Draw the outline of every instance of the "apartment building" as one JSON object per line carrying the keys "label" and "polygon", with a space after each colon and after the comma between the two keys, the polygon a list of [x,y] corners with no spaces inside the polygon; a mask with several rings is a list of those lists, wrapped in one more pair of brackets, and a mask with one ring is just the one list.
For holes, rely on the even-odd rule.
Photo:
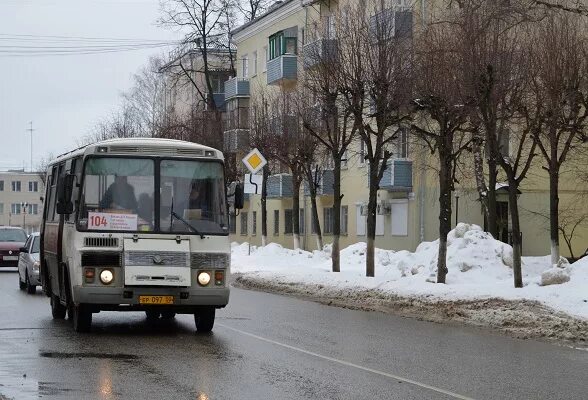
{"label": "apartment building", "polygon": [[22,171],[9,171],[7,172],[0,172],[0,225],[5,226],[17,226],[22,227],[29,233],[39,230],[43,211],[42,198],[44,194],[44,185],[38,173],[29,173]]}
{"label": "apartment building", "polygon": [[225,39],[218,37],[209,38],[211,43],[207,52],[212,88],[212,93],[208,89],[205,77],[202,50],[194,46],[185,45],[177,48],[170,54],[168,62],[159,69],[164,76],[165,90],[165,97],[163,107],[167,110],[173,109],[179,116],[185,116],[194,111],[207,109],[207,105],[203,98],[202,94],[207,98],[212,97],[217,108],[222,110],[224,106],[224,82],[233,75],[231,63],[232,51],[230,51]]}
{"label": "apartment building", "polygon": [[[297,80],[304,68],[312,68],[313,60],[304,53],[316,54],[317,49],[325,49],[335,40],[332,17],[341,1],[329,0],[286,0],[275,4],[264,14],[234,31],[233,40],[237,48],[237,76],[225,82],[226,121],[224,137],[225,150],[232,159],[240,160],[250,149],[250,109],[257,96],[266,91],[295,89]],[[376,229],[376,247],[388,249],[414,251],[421,242],[437,240],[439,221],[437,162],[427,149],[412,139],[410,131],[403,131],[391,148],[393,156],[380,183]],[[364,159],[366,145],[357,139],[349,148],[342,173],[341,247],[366,240],[366,217],[368,194],[368,168]],[[539,156],[520,189],[519,204],[523,237],[523,255],[549,255],[549,193],[548,178]],[[274,168],[274,174],[268,178],[268,240],[292,248],[292,175],[286,170]],[[485,222],[473,174],[468,174],[474,167],[466,163],[460,169],[462,174],[453,199],[453,226],[458,222],[474,223],[483,226]],[[232,240],[261,244],[261,210],[260,195],[249,194],[243,211],[232,220]],[[333,172],[326,164],[318,191],[317,206],[325,243],[329,242],[333,227]],[[391,11],[391,17],[415,30],[429,18],[434,11],[429,1],[398,0]],[[300,211],[301,246],[309,250],[316,249],[314,229],[311,225],[311,207],[307,188],[301,191]],[[578,196],[588,192],[588,187],[581,187],[570,173],[561,179],[560,208],[565,209],[578,203]],[[500,183],[497,189],[497,210],[500,230],[499,239],[505,242],[510,241],[507,185]],[[588,230],[580,225],[573,245],[577,254],[588,248]],[[562,237],[560,248],[564,255],[568,253]]]}

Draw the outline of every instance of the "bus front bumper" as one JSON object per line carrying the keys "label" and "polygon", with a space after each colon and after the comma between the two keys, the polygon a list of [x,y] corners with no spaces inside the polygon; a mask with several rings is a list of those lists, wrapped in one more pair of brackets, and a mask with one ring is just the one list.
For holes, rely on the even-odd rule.
{"label": "bus front bumper", "polygon": [[[229,287],[213,288],[138,287],[91,287],[75,286],[74,291],[74,303],[79,304],[84,304],[94,312],[103,311],[145,311],[150,310],[173,311],[177,313],[193,313],[201,307],[208,307],[223,308],[229,303]],[[141,296],[173,296],[173,304],[145,304],[140,301]]]}

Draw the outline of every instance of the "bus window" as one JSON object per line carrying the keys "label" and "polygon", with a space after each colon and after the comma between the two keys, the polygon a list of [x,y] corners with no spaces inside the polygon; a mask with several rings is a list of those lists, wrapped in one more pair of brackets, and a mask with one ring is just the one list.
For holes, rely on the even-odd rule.
{"label": "bus window", "polygon": [[222,164],[213,162],[170,160],[161,160],[161,180],[160,227],[163,232],[177,232],[188,233],[196,231],[209,234],[228,234],[228,223],[226,214],[224,181]]}
{"label": "bus window", "polygon": [[100,157],[88,159],[86,163],[82,193],[80,204],[79,225],[81,229],[127,231],[152,231],[154,227],[154,161],[150,159],[137,159]]}

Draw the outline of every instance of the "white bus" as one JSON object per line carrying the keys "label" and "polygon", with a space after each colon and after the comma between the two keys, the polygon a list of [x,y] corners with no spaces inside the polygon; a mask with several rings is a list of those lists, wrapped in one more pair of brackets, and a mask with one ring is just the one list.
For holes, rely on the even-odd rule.
{"label": "white bus", "polygon": [[[197,332],[209,332],[213,327],[216,309],[227,305],[229,298],[228,282],[230,266],[229,220],[223,156],[219,150],[197,144],[174,140],[137,138],[133,139],[113,139],[86,146],[60,156],[49,165],[41,233],[41,279],[44,292],[50,299],[53,318],[62,319],[68,314],[77,332],[90,331],[93,313],[104,311],[144,311],[148,319],[172,319],[177,313],[194,314]],[[238,185],[234,194],[234,208],[242,208],[243,189]]]}

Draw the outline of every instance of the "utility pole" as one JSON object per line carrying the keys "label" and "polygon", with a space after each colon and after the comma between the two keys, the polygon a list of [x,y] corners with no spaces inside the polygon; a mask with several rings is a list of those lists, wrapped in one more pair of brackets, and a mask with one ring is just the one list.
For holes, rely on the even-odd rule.
{"label": "utility pole", "polygon": [[31,120],[29,123],[30,127],[27,129],[25,130],[28,131],[30,134],[30,172],[33,172],[33,131],[36,129],[33,129],[33,123]]}

